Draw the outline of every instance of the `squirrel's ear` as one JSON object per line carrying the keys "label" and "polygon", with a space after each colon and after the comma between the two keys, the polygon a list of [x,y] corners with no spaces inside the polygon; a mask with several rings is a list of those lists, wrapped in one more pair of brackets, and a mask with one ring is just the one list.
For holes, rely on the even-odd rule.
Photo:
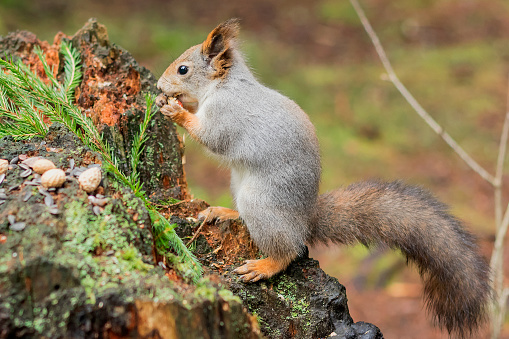
{"label": "squirrel's ear", "polygon": [[217,72],[213,77],[223,77],[231,66],[233,61],[232,47],[239,32],[239,19],[231,19],[222,23],[209,33],[207,38],[202,45],[202,53]]}

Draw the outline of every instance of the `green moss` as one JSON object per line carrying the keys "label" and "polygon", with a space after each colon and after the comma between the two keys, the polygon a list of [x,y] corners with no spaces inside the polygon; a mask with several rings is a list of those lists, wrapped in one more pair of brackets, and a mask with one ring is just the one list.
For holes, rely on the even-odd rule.
{"label": "green moss", "polygon": [[196,289],[194,295],[194,297],[198,299],[198,300],[202,299],[206,299],[212,302],[217,298],[218,291],[216,287],[212,286],[208,278],[203,278],[199,280],[199,281],[196,285]]}
{"label": "green moss", "polygon": [[272,279],[274,292],[277,293],[278,297],[289,307],[291,313],[280,315],[285,319],[300,319],[300,323],[305,327],[310,325],[310,311],[309,296],[298,292],[298,287],[295,282],[291,280],[284,274]]}
{"label": "green moss", "polygon": [[[81,279],[81,284],[90,296],[96,290],[100,291],[120,284],[125,280],[130,280],[136,277],[144,276],[154,267],[143,262],[142,255],[136,247],[131,243],[134,237],[133,232],[137,226],[132,220],[112,212],[114,204],[109,204],[99,216],[94,215],[83,201],[74,201],[66,205],[64,216],[68,224],[67,232],[64,237],[64,243],[60,254],[57,258],[77,268]],[[96,256],[97,251],[113,251],[112,256]]]}
{"label": "green moss", "polygon": [[173,198],[169,197],[169,198],[162,200],[158,201],[157,203],[161,205],[171,205],[180,202],[180,200]]}
{"label": "green moss", "polygon": [[233,301],[235,302],[242,303],[241,298],[233,294],[230,290],[224,289],[220,289],[218,292],[219,296],[221,296],[224,300],[229,302]]}

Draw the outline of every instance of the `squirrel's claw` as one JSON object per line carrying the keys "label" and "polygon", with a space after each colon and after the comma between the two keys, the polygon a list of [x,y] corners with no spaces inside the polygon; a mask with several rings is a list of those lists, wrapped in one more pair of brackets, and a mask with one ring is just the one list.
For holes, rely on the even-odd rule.
{"label": "squirrel's claw", "polygon": [[253,272],[243,275],[241,275],[240,278],[243,282],[256,282],[262,279],[266,279],[264,275],[257,272]]}
{"label": "squirrel's claw", "polygon": [[239,267],[233,271],[235,273],[241,275],[239,278],[245,282],[255,282],[262,279],[267,278],[267,276],[262,272],[257,271],[257,266],[256,264],[257,260],[248,260],[245,264]]}

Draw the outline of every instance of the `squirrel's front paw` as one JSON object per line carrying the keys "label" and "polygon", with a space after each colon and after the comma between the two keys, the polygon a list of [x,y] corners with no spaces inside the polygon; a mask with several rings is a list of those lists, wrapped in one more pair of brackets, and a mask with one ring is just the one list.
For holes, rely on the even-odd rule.
{"label": "squirrel's front paw", "polygon": [[[168,116],[173,119],[174,116],[184,112],[186,112],[186,111],[182,106],[182,105],[177,99],[170,97],[167,101],[160,109],[161,113],[166,116]],[[159,105],[162,102],[158,102]]]}
{"label": "squirrel's front paw", "polygon": [[168,97],[166,94],[162,93],[161,93],[156,98],[155,102],[158,107],[163,107],[166,103],[167,105]]}

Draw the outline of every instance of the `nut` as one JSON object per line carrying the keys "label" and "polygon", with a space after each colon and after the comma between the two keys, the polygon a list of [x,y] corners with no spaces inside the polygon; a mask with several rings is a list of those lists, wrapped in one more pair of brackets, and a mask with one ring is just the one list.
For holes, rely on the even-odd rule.
{"label": "nut", "polygon": [[56,167],[53,162],[47,159],[41,158],[31,165],[31,166],[35,173],[42,174],[51,169],[57,168]]}
{"label": "nut", "polygon": [[0,159],[0,174],[6,173],[8,169],[9,163],[9,161],[4,159]]}
{"label": "nut", "polygon": [[176,102],[179,106],[183,107],[183,105],[181,101],[176,97],[169,97],[168,99],[168,103],[169,105],[170,101]]}
{"label": "nut", "polygon": [[94,192],[96,190],[100,183],[102,178],[101,171],[100,167],[92,167],[81,173],[78,179],[80,186],[81,189],[88,193]]}
{"label": "nut", "polygon": [[45,172],[41,177],[41,184],[46,188],[50,188],[54,187],[56,188],[61,187],[64,182],[65,182],[66,178],[65,172],[63,170],[54,168],[56,169],[51,169]]}
{"label": "nut", "polygon": [[31,157],[27,158],[20,163],[23,164],[29,167],[33,167],[33,164],[38,161],[44,158],[41,157],[39,156],[33,156],[35,157]]}

